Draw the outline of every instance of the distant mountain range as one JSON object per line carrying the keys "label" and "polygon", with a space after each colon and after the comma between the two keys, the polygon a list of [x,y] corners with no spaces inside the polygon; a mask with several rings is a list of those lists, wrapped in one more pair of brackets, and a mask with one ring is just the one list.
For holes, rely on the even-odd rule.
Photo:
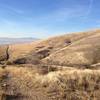
{"label": "distant mountain range", "polygon": [[11,44],[22,43],[26,43],[31,42],[37,40],[36,38],[4,38],[0,37],[0,45],[7,44]]}

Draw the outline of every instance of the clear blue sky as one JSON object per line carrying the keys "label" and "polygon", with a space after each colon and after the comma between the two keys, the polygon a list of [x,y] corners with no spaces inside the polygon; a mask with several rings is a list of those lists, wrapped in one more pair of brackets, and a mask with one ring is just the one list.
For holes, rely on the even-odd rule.
{"label": "clear blue sky", "polygon": [[82,31],[95,28],[99,28],[100,26],[100,0],[0,0],[0,37],[30,37],[45,38],[50,36],[59,35],[68,32],[73,32]]}

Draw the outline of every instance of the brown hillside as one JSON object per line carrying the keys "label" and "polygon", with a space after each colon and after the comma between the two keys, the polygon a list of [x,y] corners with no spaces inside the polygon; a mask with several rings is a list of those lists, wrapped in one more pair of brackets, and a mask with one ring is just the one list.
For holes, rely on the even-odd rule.
{"label": "brown hillside", "polygon": [[30,43],[12,45],[0,46],[0,100],[99,100],[100,98],[100,52],[99,54],[100,48],[100,30],[94,30],[92,31],[84,32],[68,34],[62,36],[54,37],[44,40],[40,40]]}
{"label": "brown hillside", "polygon": [[86,37],[74,42],[68,46],[61,49],[60,50],[53,53],[51,55],[44,59],[44,61],[46,61],[50,63],[62,65],[67,65],[71,66],[69,65],[73,66],[77,65],[81,66],[79,65],[84,65],[88,66],[94,64],[100,63],[100,53],[99,55],[100,47],[100,34],[98,31],[97,33],[95,32],[96,33]]}
{"label": "brown hillside", "polygon": [[[46,40],[40,40],[32,43],[24,44],[10,45],[9,48],[8,52],[9,56],[9,62],[17,63],[19,64],[30,63],[37,64],[41,62],[42,60],[47,62],[49,59],[52,63],[54,62],[54,65],[57,62],[61,63],[61,64],[65,62],[64,59],[65,59],[67,64],[75,64],[73,60],[78,64],[77,62],[79,62],[83,64],[89,64],[93,63],[92,59],[89,59],[92,61],[88,61],[88,56],[86,60],[85,58],[87,57],[80,57],[85,60],[81,60],[77,58],[77,61],[74,60],[74,59],[74,57],[72,57],[73,59],[71,61],[72,61],[72,62],[67,61],[67,57],[66,54],[69,57],[72,55],[78,56],[78,55],[82,56],[86,56],[84,54],[86,53],[87,56],[88,50],[85,52],[84,51],[85,47],[86,49],[90,49],[94,48],[98,49],[99,42],[98,44],[99,38],[99,30],[93,30],[95,31],[83,32],[72,34],[65,35],[56,37],[50,38]],[[90,53],[92,53],[96,51],[93,49],[94,50],[90,50]],[[59,61],[60,60],[59,57],[62,56],[62,61]],[[80,54],[77,54],[77,51],[80,51]],[[54,57],[56,57],[56,58],[57,59],[53,60],[53,56]],[[57,53],[57,57],[56,56],[56,52]],[[72,54],[70,56],[70,52]],[[71,59],[69,59],[68,57],[69,61]],[[92,47],[95,46],[97,47]],[[59,59],[58,61],[56,60]],[[83,48],[83,52],[82,50]],[[63,57],[65,56],[65,58]],[[68,54],[67,53],[68,51]],[[64,53],[64,56],[63,55]],[[44,59],[46,60],[43,60]]]}

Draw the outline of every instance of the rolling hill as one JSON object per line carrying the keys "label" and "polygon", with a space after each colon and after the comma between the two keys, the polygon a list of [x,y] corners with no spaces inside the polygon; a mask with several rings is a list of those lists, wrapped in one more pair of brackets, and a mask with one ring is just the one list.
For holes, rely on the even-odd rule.
{"label": "rolling hill", "polygon": [[99,100],[100,98],[100,45],[100,31],[99,29],[97,30],[93,30],[85,32],[72,33],[54,37],[43,40],[39,40],[32,42],[28,43],[5,45],[0,46],[0,100]]}

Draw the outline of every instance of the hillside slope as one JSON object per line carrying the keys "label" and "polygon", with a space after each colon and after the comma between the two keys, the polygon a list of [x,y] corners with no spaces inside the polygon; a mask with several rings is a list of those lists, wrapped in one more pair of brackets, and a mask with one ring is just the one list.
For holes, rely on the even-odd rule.
{"label": "hillside slope", "polygon": [[83,32],[70,34],[56,37],[50,38],[46,40],[39,40],[32,43],[19,44],[9,45],[8,56],[9,54],[8,62],[12,63],[21,64],[25,64],[29,63],[34,64],[39,64],[41,63],[57,65],[71,66],[80,65],[78,66],[84,65],[89,66],[93,64],[99,63],[99,59],[100,57],[99,53],[100,45],[100,30],[95,30],[93,31]]}
{"label": "hillside slope", "polygon": [[38,40],[30,43],[18,44],[6,45],[0,46],[0,100],[99,100],[100,98],[100,45],[100,30],[92,30],[94,31],[81,32],[77,33],[67,34],[61,36],[49,38],[45,40]]}
{"label": "hillside slope", "polygon": [[71,66],[69,65],[73,66],[77,65],[81,66],[79,65],[84,65],[89,66],[95,64],[100,63],[100,52],[99,54],[100,50],[100,33],[98,32],[94,34],[81,39],[74,42],[68,46],[61,49],[60,50],[53,53],[51,55],[44,59],[44,61],[46,61],[50,63],[51,61],[54,64],[64,65],[68,66],[67,65]]}

